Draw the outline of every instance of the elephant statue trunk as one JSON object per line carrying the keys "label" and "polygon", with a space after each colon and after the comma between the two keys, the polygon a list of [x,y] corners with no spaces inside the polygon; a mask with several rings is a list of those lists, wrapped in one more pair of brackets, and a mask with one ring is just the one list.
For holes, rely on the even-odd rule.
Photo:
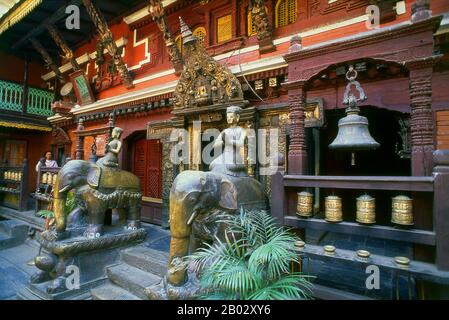
{"label": "elephant statue trunk", "polygon": [[53,192],[54,196],[54,212],[56,223],[56,230],[59,234],[66,230],[66,221],[65,208],[67,197],[69,187],[67,186],[61,189],[61,177],[59,173],[54,186]]}

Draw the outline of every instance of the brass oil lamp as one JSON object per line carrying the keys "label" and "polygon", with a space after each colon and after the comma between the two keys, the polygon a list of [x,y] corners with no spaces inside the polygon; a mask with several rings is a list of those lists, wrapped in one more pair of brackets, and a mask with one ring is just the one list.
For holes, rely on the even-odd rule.
{"label": "brass oil lamp", "polygon": [[304,191],[299,193],[298,193],[297,214],[302,217],[308,217],[312,216],[313,210],[313,194]]}
{"label": "brass oil lamp", "polygon": [[329,222],[341,222],[342,220],[342,202],[340,197],[336,196],[329,196],[325,198],[325,220]]}
{"label": "brass oil lamp", "polygon": [[391,222],[398,225],[409,226],[414,225],[413,218],[413,208],[412,199],[404,195],[393,197],[392,202],[392,217]]}
{"label": "brass oil lamp", "polygon": [[[372,150],[377,148],[381,145],[371,137],[368,127],[368,118],[359,115],[360,110],[357,105],[357,102],[366,100],[367,98],[359,82],[355,80],[357,77],[357,72],[351,65],[346,75],[349,82],[346,87],[344,94],[343,104],[348,106],[346,109],[346,116],[338,121],[338,133],[336,138],[329,146],[330,149],[337,150],[347,150],[351,151],[362,150]],[[350,92],[353,85],[359,94],[359,98]],[[355,155],[352,151],[351,160],[351,164],[355,166]]]}
{"label": "brass oil lamp", "polygon": [[374,224],[375,222],[375,198],[372,197],[366,194],[357,198],[356,207],[357,207],[356,216],[356,221],[362,224]]}

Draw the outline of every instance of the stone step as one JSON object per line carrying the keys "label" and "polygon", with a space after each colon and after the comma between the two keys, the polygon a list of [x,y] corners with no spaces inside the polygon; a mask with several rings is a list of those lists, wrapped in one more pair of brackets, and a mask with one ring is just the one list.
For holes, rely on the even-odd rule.
{"label": "stone step", "polygon": [[3,233],[0,233],[0,250],[6,249],[11,247],[14,246],[14,239],[11,237]]}
{"label": "stone step", "polygon": [[107,283],[91,290],[92,299],[95,300],[141,300],[141,299],[122,288],[118,286],[111,283]]}
{"label": "stone step", "polygon": [[0,232],[12,237],[15,238],[23,239],[24,242],[27,237],[28,233],[28,225],[24,222],[17,220],[3,220],[5,221],[0,221]]}
{"label": "stone step", "polygon": [[108,278],[115,284],[119,286],[140,298],[148,301],[148,297],[145,293],[145,288],[149,287],[161,281],[161,277],[152,274],[139,269],[135,267],[129,265],[124,263],[113,266],[106,268]]}
{"label": "stone step", "polygon": [[144,247],[140,246],[124,250],[121,253],[121,259],[126,263],[141,270],[151,273],[160,277],[164,277],[167,271],[168,253]]}

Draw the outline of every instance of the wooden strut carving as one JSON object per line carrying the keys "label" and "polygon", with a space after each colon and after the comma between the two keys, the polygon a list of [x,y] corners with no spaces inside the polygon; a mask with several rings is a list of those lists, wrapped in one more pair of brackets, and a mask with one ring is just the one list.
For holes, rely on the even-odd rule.
{"label": "wooden strut carving", "polygon": [[410,71],[409,80],[409,89],[411,104],[411,116],[410,121],[412,152],[412,159],[421,163],[417,163],[412,166],[415,168],[422,168],[423,172],[418,172],[414,169],[413,175],[431,175],[433,165],[432,160],[432,153],[434,150],[434,129],[433,116],[431,107],[432,99],[432,76],[433,70],[432,66],[434,62],[432,58],[427,60],[412,62],[405,64]]}
{"label": "wooden strut carving", "polygon": [[71,64],[74,71],[76,71],[80,70],[80,66],[77,62],[73,52],[67,44],[60,33],[59,32],[54,25],[50,24],[46,26],[50,34],[54,41],[58,46],[63,53],[63,57],[68,60],[69,60]]}
{"label": "wooden strut carving", "polygon": [[269,22],[265,4],[265,0],[250,0],[250,6],[252,23],[256,28],[257,36],[260,46],[260,52],[267,52],[275,49],[272,38],[272,27]]}
{"label": "wooden strut carving", "polygon": [[100,11],[96,9],[91,0],[82,0],[85,7],[92,21],[96,27],[99,33],[102,42],[104,43],[114,62],[120,75],[124,85],[128,89],[134,88],[132,75],[126,66],[121,56],[121,50],[119,50],[114,40],[112,32],[109,29],[106,21]]}
{"label": "wooden strut carving", "polygon": [[183,63],[181,55],[175,41],[172,33],[168,25],[166,17],[164,8],[160,0],[150,0],[150,4],[148,10],[152,17],[153,21],[155,21],[163,35],[164,40],[168,51],[170,61],[173,63],[176,73],[182,72],[183,67],[182,63]]}
{"label": "wooden strut carving", "polygon": [[174,110],[178,109],[191,108],[199,106],[210,105],[234,102],[243,102],[243,92],[240,83],[235,76],[227,67],[222,65],[209,56],[202,45],[198,43],[197,39],[193,35],[191,31],[180,17],[181,30],[182,38],[185,51],[185,66],[174,92]]}
{"label": "wooden strut carving", "polygon": [[42,57],[47,67],[49,67],[55,74],[57,78],[61,81],[63,81],[63,76],[58,67],[53,60],[53,59],[45,49],[39,41],[34,38],[30,38],[30,42],[31,42],[34,48]]}

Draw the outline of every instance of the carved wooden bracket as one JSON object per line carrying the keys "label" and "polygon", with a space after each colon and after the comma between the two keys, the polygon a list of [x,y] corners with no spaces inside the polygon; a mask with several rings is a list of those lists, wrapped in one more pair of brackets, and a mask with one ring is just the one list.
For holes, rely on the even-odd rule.
{"label": "carved wooden bracket", "polygon": [[102,41],[105,45],[108,51],[112,57],[123,82],[123,83],[128,90],[134,87],[132,74],[130,72],[127,68],[121,56],[121,52],[118,48],[114,40],[113,35],[109,28],[105,19],[99,10],[96,9],[91,0],[83,0],[83,3],[92,21],[96,27],[99,33],[100,37]]}
{"label": "carved wooden bracket", "polygon": [[172,33],[168,25],[165,13],[164,8],[160,0],[150,0],[150,3],[148,9],[152,17],[153,21],[155,21],[163,35],[164,39],[169,55],[170,60],[173,64],[177,75],[179,75],[182,71],[183,67],[183,63],[182,58],[175,41]]}
{"label": "carved wooden bracket", "polygon": [[264,0],[250,0],[250,5],[252,24],[256,27],[257,37],[259,44],[259,49],[260,53],[265,53],[270,52],[275,50],[272,37],[272,27],[269,21]]}
{"label": "carved wooden bracket", "polygon": [[55,63],[53,59],[45,49],[39,41],[34,38],[30,38],[30,42],[31,42],[34,48],[42,57],[46,65],[51,68],[51,69],[55,74],[57,78],[61,81],[63,81],[63,76],[58,67]]}
{"label": "carved wooden bracket", "polygon": [[55,26],[51,24],[49,24],[46,26],[51,36],[60,49],[64,54],[64,58],[70,61],[72,68],[76,71],[80,70],[80,66],[77,62],[73,52],[67,44]]}

